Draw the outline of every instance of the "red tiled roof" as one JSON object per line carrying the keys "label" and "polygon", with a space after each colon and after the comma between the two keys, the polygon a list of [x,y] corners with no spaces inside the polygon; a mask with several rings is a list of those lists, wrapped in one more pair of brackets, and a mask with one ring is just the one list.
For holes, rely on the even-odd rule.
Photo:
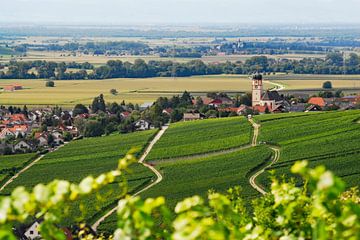
{"label": "red tiled roof", "polygon": [[321,97],[313,97],[309,99],[308,102],[310,104],[317,105],[321,107],[324,107],[326,104],[325,100]]}
{"label": "red tiled roof", "polygon": [[[257,105],[253,107],[253,110],[258,111],[260,113],[265,113],[267,106],[263,106]],[[269,109],[268,107],[269,111],[272,111]]]}

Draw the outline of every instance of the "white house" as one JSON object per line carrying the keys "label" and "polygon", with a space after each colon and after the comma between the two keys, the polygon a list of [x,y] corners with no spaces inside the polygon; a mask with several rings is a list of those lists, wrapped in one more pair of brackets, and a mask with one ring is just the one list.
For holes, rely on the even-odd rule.
{"label": "white house", "polygon": [[27,150],[31,150],[33,149],[31,145],[22,140],[20,141],[14,145],[14,151],[23,151],[25,152]]}
{"label": "white house", "polygon": [[147,121],[143,120],[137,120],[139,121],[135,122],[135,126],[137,130],[147,130],[151,128],[151,124]]}
{"label": "white house", "polygon": [[15,133],[14,133],[10,130],[7,128],[5,128],[1,131],[0,135],[0,139],[4,139],[8,137],[15,137]]}
{"label": "white house", "polygon": [[39,227],[40,223],[37,221],[35,221],[26,231],[24,234],[24,236],[28,239],[37,239],[41,238],[40,231],[39,232]]}

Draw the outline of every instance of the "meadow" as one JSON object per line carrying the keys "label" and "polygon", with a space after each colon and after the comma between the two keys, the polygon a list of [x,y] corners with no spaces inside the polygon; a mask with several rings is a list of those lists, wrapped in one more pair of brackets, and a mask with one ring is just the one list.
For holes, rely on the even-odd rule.
{"label": "meadow", "polygon": [[[217,156],[179,160],[160,163],[155,166],[162,172],[164,178],[162,182],[140,195],[145,198],[150,197],[162,196],[166,197],[167,204],[170,208],[174,208],[176,203],[184,198],[196,195],[200,195],[206,199],[206,195],[209,189],[224,193],[229,187],[240,186],[242,190],[242,196],[247,202],[256,197],[259,193],[250,186],[249,181],[250,173],[260,165],[267,161],[271,158],[272,152],[267,146],[259,146],[257,147],[245,149],[230,153]],[[98,229],[100,232],[111,233],[116,227],[116,214],[113,214],[101,224]]]}
{"label": "meadow", "polygon": [[[0,88],[12,84],[17,83],[22,85],[25,89],[11,92],[0,91],[0,100],[1,104],[10,105],[21,105],[36,106],[59,105],[66,107],[73,107],[76,103],[90,104],[94,97],[102,93],[105,97],[107,101],[115,101],[119,102],[123,100],[127,102],[139,103],[152,102],[161,96],[166,97],[170,97],[180,94],[186,90],[196,95],[206,95],[207,92],[226,92],[233,94],[247,92],[251,90],[251,82],[247,75],[212,75],[208,76],[198,76],[179,78],[135,78],[131,79],[125,78],[101,80],[69,80],[55,81],[55,88],[45,87],[45,82],[43,79],[29,80],[22,80],[18,79],[10,80],[0,80]],[[275,87],[271,82],[279,83],[285,86],[285,90],[296,90],[317,89],[321,90],[323,82],[327,80],[327,76],[322,76],[318,80],[319,75],[305,75],[302,81],[303,75],[290,75],[278,74],[274,76],[265,76],[265,79],[272,79],[264,82],[264,89]],[[337,76],[330,75],[329,78],[332,82],[334,88],[360,88],[360,76],[353,75]],[[114,95],[109,92],[113,88],[117,90],[118,94]],[[283,80],[284,76],[294,80]],[[311,81],[307,78],[313,78]]]}
{"label": "meadow", "polygon": [[167,159],[206,153],[238,147],[249,144],[252,131],[251,124],[243,117],[232,117],[234,118],[211,119],[189,122],[182,122],[171,124],[169,128],[158,142],[154,146],[147,158],[147,161]]}
{"label": "meadow", "polygon": [[[62,179],[77,183],[88,175],[97,176],[105,172],[113,170],[117,168],[118,160],[122,157],[133,147],[137,147],[143,149],[156,132],[155,130],[146,131],[122,135],[118,134],[105,137],[92,138],[81,140],[73,141],[56,151],[48,154],[28,170],[22,174],[4,190],[5,195],[9,193],[17,186],[23,186],[28,189],[39,183],[47,183],[55,179]],[[123,188],[119,187],[122,178],[118,178],[116,182],[106,187],[96,194],[92,195],[72,204],[69,209],[64,209],[64,216],[68,215],[78,220],[85,219],[89,222],[96,220],[97,214],[99,214],[115,204],[123,192]],[[130,166],[130,172],[126,175],[129,186],[128,191],[131,193],[149,183],[154,176],[152,172],[140,164],[135,163]],[[79,207],[84,210],[80,212]],[[65,222],[67,221],[65,216]]]}
{"label": "meadow", "polygon": [[27,154],[7,155],[0,156],[0,184],[1,184],[10,177],[17,172],[28,163],[32,160],[33,160],[37,157],[37,153],[31,153]]}
{"label": "meadow", "polygon": [[[273,119],[269,116],[258,116],[254,118],[261,124],[259,141],[264,141],[268,143],[279,145],[281,149],[280,160],[269,169],[275,169],[278,175],[293,176],[288,173],[290,168],[297,160],[308,160],[311,166],[324,165],[346,181],[349,187],[359,186],[360,169],[358,164],[360,152],[360,124],[357,122],[360,117],[360,111],[338,111],[313,114],[282,114],[281,118],[274,115]],[[259,178],[259,182],[264,185],[268,182],[266,173]]]}

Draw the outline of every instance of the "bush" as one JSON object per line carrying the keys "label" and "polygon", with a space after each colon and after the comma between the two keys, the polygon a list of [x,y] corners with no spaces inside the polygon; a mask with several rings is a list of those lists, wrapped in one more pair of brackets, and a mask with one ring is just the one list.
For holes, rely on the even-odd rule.
{"label": "bush", "polygon": [[[292,172],[301,176],[306,184],[302,187],[297,187],[292,181],[288,182],[272,179],[271,192],[255,200],[251,209],[247,209],[244,201],[241,197],[241,189],[237,187],[228,190],[226,194],[210,192],[206,201],[198,196],[187,198],[177,204],[174,211],[167,208],[165,199],[160,197],[143,200],[139,197],[127,196],[119,201],[117,213],[118,217],[118,228],[114,233],[114,239],[254,239],[360,239],[360,199],[357,188],[344,192],[345,184],[338,178],[321,166],[314,169],[308,169],[306,160],[297,163],[291,168]],[[82,180],[78,185],[63,181],[55,180],[47,185],[39,184],[30,193],[21,187],[14,190],[10,196],[3,197],[0,202],[1,219],[0,234],[3,239],[15,239],[11,227],[18,223],[27,221],[30,215],[44,218],[40,226],[40,231],[43,239],[65,239],[64,234],[58,224],[64,214],[64,206],[70,202],[97,191],[112,182],[128,168],[129,164],[137,160],[131,153],[119,161],[118,169],[95,178],[89,177]],[[78,236],[82,239],[104,239],[89,236],[85,231],[80,231]]]}
{"label": "bush", "polygon": [[53,81],[46,81],[45,86],[48,87],[55,87],[55,82]]}
{"label": "bush", "polygon": [[327,82],[324,82],[322,87],[325,89],[332,89],[332,83],[329,81],[325,81]]}

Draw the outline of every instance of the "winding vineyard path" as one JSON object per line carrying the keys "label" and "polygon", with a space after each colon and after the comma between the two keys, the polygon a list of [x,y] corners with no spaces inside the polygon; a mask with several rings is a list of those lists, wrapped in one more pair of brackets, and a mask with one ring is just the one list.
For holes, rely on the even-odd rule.
{"label": "winding vineyard path", "polygon": [[[169,125],[166,125],[162,127],[162,128],[156,135],[147,147],[144,152],[140,158],[138,162],[144,166],[150,169],[156,176],[157,177],[155,181],[138,191],[131,196],[136,196],[149,189],[161,182],[163,178],[162,174],[154,167],[151,165],[145,162],[145,160],[148,155],[155,144],[162,136],[167,129]],[[92,225],[92,230],[97,231],[98,226],[107,218],[111,215],[117,210],[118,206],[117,206],[113,208],[100,218]]]}
{"label": "winding vineyard path", "polygon": [[[33,161],[18,172],[2,185],[0,189],[0,192],[4,189],[23,173],[29,169],[39,161],[46,155],[44,154],[41,155]],[[69,142],[66,142],[66,143],[60,146],[53,150],[56,151],[67,144]]]}
{"label": "winding vineyard path", "polygon": [[[273,155],[271,163],[256,172],[250,177],[249,182],[252,187],[263,195],[267,194],[266,193],[266,191],[260,186],[256,183],[256,178],[260,175],[265,172],[266,169],[274,164],[279,160],[280,154],[280,149],[277,147],[271,146],[270,148],[274,151],[274,155]],[[249,118],[249,121],[252,125],[254,130],[252,142],[252,146],[257,146],[257,141],[259,133],[260,124],[258,124],[251,118]]]}

